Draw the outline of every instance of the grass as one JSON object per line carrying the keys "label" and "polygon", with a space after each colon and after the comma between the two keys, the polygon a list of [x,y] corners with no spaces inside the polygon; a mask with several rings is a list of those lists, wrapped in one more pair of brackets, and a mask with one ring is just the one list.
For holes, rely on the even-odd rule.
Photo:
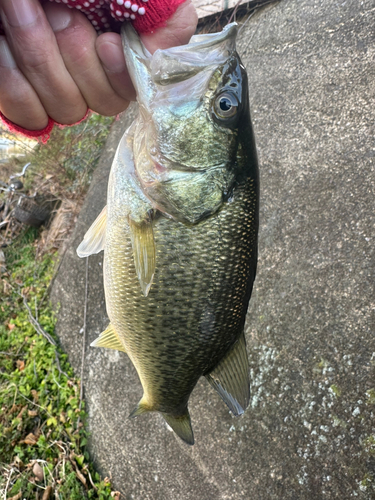
{"label": "grass", "polygon": [[[32,190],[35,186],[36,176],[53,186],[55,194],[66,196],[70,194],[80,196],[86,191],[98,162],[103,146],[114,118],[92,114],[88,119],[75,126],[63,128],[55,127],[47,144],[38,144],[33,148],[26,142],[24,146],[25,155],[21,157],[12,159],[9,164],[10,173],[21,171],[24,164],[31,162],[24,183],[26,189]],[[5,171],[7,166],[0,167]],[[4,177],[3,182],[8,180]]]}
{"label": "grass", "polygon": [[[103,499],[112,499],[109,479],[101,480],[90,463],[86,445],[88,436],[85,426],[86,417],[83,401],[80,408],[80,382],[74,375],[65,355],[58,346],[58,340],[54,334],[55,316],[48,301],[46,292],[53,276],[56,254],[48,254],[39,261],[35,262],[35,251],[38,229],[25,230],[6,252],[7,267],[12,270],[2,277],[2,297],[0,310],[0,498],[18,497],[24,499],[44,498],[44,494],[50,486],[59,500]],[[56,345],[50,342],[33,328],[23,296],[43,330],[52,338]],[[56,362],[56,353],[59,359],[60,371]]]}
{"label": "grass", "polygon": [[[0,275],[0,499],[17,500],[46,500],[53,498],[64,500],[98,499],[102,500],[119,499],[120,493],[112,491],[109,478],[101,478],[92,465],[86,446],[88,437],[84,401],[80,401],[80,381],[74,375],[66,356],[60,348],[54,330],[56,318],[49,302],[48,291],[58,259],[57,251],[48,252],[38,259],[37,250],[41,229],[29,228],[21,231],[8,247],[4,248],[7,272]],[[27,160],[32,162],[32,172],[26,178],[26,188],[31,191],[41,179],[48,179],[56,196],[78,198],[86,191],[113,119],[93,115],[90,119],[74,127],[63,129],[55,129],[49,142],[45,146],[39,145],[22,160],[13,160],[12,172],[16,172]]]}

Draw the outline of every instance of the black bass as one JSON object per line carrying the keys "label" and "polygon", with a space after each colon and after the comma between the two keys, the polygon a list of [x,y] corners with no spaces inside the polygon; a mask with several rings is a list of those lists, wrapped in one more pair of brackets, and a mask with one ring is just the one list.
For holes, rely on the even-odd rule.
{"label": "black bass", "polygon": [[188,408],[189,396],[202,374],[217,391],[234,415],[241,415],[249,404],[249,370],[244,333],[245,318],[256,272],[258,219],[258,169],[255,143],[250,119],[247,75],[235,48],[237,26],[234,22],[219,33],[193,36],[188,45],[157,51],[152,55],[145,49],[132,27],[127,23],[122,33],[128,69],[137,92],[140,114],[121,139],[112,167],[109,181],[107,205],[88,231],[77,251],[80,258],[104,250],[104,280],[109,326],[92,345],[125,351],[135,366],[145,393],[131,416],[152,411],[160,412],[179,437],[189,444],[194,443]]}

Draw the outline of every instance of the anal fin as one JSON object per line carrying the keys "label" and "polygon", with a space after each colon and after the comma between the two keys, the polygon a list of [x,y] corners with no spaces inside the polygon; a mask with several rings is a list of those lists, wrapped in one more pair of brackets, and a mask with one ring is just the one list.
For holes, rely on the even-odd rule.
{"label": "anal fin", "polygon": [[238,416],[244,413],[249,404],[250,396],[249,363],[248,362],[244,333],[242,333],[240,338],[232,348],[211,372],[205,375],[208,381],[219,394],[234,415]]}
{"label": "anal fin", "polygon": [[85,235],[83,240],[77,249],[78,256],[82,258],[90,256],[90,255],[99,253],[100,251],[104,249],[107,215],[107,207],[105,206],[99,215],[88,230]]}
{"label": "anal fin", "polygon": [[103,347],[120,351],[126,352],[115,330],[111,324],[109,324],[105,331],[102,332],[97,339],[94,340],[91,344],[91,346],[96,347]]}
{"label": "anal fin", "polygon": [[132,245],[134,261],[136,271],[142,291],[145,297],[147,297],[153,281],[155,270],[155,264],[156,256],[153,232],[152,222],[147,220],[137,223],[130,218],[129,221]]}

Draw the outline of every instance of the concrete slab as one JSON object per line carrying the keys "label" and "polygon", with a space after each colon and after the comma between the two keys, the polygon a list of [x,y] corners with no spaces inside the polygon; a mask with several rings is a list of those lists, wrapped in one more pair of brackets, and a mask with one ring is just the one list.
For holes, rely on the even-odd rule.
{"label": "concrete slab", "polygon": [[[102,287],[102,256],[89,259],[88,335],[84,368],[85,395],[90,418],[92,456],[103,475],[112,473],[114,487],[123,492],[125,499],[158,500],[332,499],[375,498],[375,378],[374,269],[375,265],[374,196],[375,186],[374,155],[375,82],[374,47],[375,6],[373,0],[284,0],[257,12],[244,27],[238,48],[249,74],[251,104],[261,167],[261,215],[259,271],[249,310],[246,334],[250,353],[252,392],[251,406],[244,416],[235,420],[205,381],[200,381],[192,396],[190,406],[197,444],[192,449],[179,442],[156,414],[128,421],[127,416],[139,399],[142,389],[127,355],[87,347],[107,324]],[[114,127],[54,285],[53,300],[61,304],[57,331],[75,369],[80,370],[84,297],[85,263],[77,258],[74,252],[84,233],[104,205],[106,179],[117,142],[128,119],[124,118]]]}

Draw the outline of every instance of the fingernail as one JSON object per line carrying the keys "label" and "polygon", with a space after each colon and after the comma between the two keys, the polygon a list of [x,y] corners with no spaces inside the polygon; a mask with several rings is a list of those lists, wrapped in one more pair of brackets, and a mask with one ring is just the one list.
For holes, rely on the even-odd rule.
{"label": "fingernail", "polygon": [[0,36],[0,67],[11,68],[16,68],[17,66],[5,37]]}
{"label": "fingernail", "polygon": [[62,31],[67,28],[70,24],[72,20],[72,15],[66,7],[62,6],[57,7],[53,6],[50,8],[46,8],[45,13],[51,27],[54,32]]}
{"label": "fingernail", "polygon": [[109,71],[115,73],[120,73],[126,69],[126,65],[123,52],[121,48],[116,44],[107,41],[102,43],[98,45],[97,50],[98,55],[104,67]]}
{"label": "fingernail", "polygon": [[39,10],[38,12],[39,4],[38,5],[35,0],[3,0],[2,5],[2,10],[9,24],[13,27],[18,27],[25,26],[31,24],[35,22],[38,16]]}

